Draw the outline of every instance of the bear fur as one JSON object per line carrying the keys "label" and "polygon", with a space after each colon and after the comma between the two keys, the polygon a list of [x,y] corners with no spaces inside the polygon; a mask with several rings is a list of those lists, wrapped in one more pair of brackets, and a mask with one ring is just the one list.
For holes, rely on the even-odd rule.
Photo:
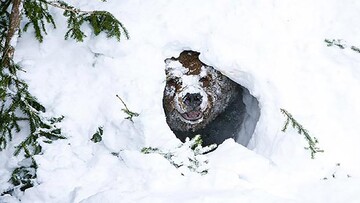
{"label": "bear fur", "polygon": [[[207,146],[211,144],[221,144],[225,139],[232,138],[237,141],[243,123],[246,109],[243,100],[243,87],[233,81],[212,67],[207,65],[200,61],[199,57],[200,53],[189,50],[181,52],[178,58],[173,57],[165,60],[166,83],[163,95],[163,106],[165,113],[167,123],[178,139],[184,142],[187,137],[192,138],[196,135],[200,134],[203,141],[202,145]],[[243,145],[247,145],[248,141],[247,139]]]}

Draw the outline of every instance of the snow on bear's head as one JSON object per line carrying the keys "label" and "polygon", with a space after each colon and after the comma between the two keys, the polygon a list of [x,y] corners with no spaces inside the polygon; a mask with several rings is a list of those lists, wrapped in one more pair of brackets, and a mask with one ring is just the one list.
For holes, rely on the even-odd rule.
{"label": "snow on bear's head", "polygon": [[203,128],[226,108],[229,102],[231,93],[236,88],[231,80],[212,67],[205,64],[200,61],[199,58],[200,53],[193,51],[183,51],[178,58],[173,57],[165,60],[166,68],[166,84],[163,99],[163,104],[168,124],[172,130],[181,131],[196,131]]}

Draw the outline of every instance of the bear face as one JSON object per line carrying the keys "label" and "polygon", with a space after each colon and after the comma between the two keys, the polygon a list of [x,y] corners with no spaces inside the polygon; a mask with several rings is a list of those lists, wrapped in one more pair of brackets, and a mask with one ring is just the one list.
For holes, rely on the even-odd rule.
{"label": "bear face", "polygon": [[166,84],[163,99],[163,105],[167,122],[170,128],[181,141],[185,141],[186,136],[191,138],[200,133],[203,140],[203,145],[207,145],[215,143],[220,144],[226,139],[231,137],[235,139],[243,118],[244,105],[241,98],[242,92],[241,86],[237,84],[212,67],[202,63],[199,59],[200,53],[192,51],[183,51],[178,58],[169,58],[165,60],[166,67],[165,71],[166,75]]}

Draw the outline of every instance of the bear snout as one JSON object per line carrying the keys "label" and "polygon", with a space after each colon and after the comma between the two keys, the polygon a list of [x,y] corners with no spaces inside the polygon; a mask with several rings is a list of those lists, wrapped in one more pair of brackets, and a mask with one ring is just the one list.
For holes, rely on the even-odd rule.
{"label": "bear snout", "polygon": [[188,93],[184,96],[183,101],[183,103],[188,107],[190,108],[188,109],[194,110],[199,108],[202,102],[202,97],[200,93]]}

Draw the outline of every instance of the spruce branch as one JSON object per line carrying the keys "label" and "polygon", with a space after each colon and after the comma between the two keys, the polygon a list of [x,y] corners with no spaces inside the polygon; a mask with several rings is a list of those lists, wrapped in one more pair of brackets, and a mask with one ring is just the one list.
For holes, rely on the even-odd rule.
{"label": "spruce branch", "polygon": [[[331,39],[325,39],[324,42],[328,44],[327,45],[328,47],[335,46],[341,48],[339,49],[344,49],[348,47],[344,41],[345,40],[338,39],[334,40],[336,39],[329,40]],[[360,48],[359,48],[355,46],[350,46],[350,49],[355,52],[360,53]]]}
{"label": "spruce branch", "polygon": [[126,104],[121,98],[119,95],[116,95],[117,98],[121,101],[125,108],[126,109],[123,109],[121,110],[129,116],[124,119],[129,119],[132,123],[133,121],[133,117],[138,117],[139,115],[140,114],[129,110]]}
{"label": "spruce branch", "polygon": [[9,189],[10,190],[3,193],[5,194],[10,194],[16,190],[17,188],[21,191],[25,191],[27,189],[32,187],[37,184],[36,180],[37,176],[36,171],[37,173],[38,166],[35,160],[31,157],[24,160],[23,161],[24,164],[21,166],[16,168],[12,173],[11,177],[9,181],[11,183],[16,187]]}
{"label": "spruce branch", "polygon": [[341,49],[345,49],[346,47],[346,45],[344,41],[340,39],[335,39],[337,40],[333,39],[331,40],[329,39],[325,39],[324,42],[328,44],[327,45],[328,47],[332,46],[336,46],[340,48]]}
{"label": "spruce branch", "polygon": [[49,13],[48,8],[48,4],[43,0],[24,0],[23,11],[24,9],[24,15],[27,17],[28,21],[22,30],[26,32],[29,26],[32,25],[34,29],[36,39],[40,42],[44,41],[43,40],[43,34],[47,34],[45,23],[51,24],[55,29],[56,27],[55,22],[51,14]]}
{"label": "spruce branch", "polygon": [[145,154],[156,153],[161,155],[177,168],[178,168],[182,175],[186,175],[190,172],[195,172],[203,175],[207,174],[209,169],[208,166],[208,160],[205,154],[213,150],[218,146],[215,144],[204,147],[201,146],[202,140],[200,135],[196,135],[195,137],[191,139],[187,138],[184,143],[181,144],[174,149],[166,150],[165,151],[158,148],[149,147],[145,147],[140,151]]}
{"label": "spruce branch", "polygon": [[311,158],[314,159],[315,155],[315,153],[322,152],[324,152],[324,150],[322,150],[315,145],[319,142],[318,141],[315,137],[313,138],[309,135],[308,131],[286,110],[281,108],[280,110],[282,114],[286,117],[286,120],[282,129],[282,132],[285,132],[287,129],[290,123],[295,130],[296,128],[299,135],[303,134],[308,143],[309,146],[305,149],[310,149],[311,153]]}
{"label": "spruce branch", "polygon": [[119,41],[122,34],[123,33],[126,39],[129,39],[129,34],[125,26],[110,13],[106,11],[87,11],[81,10],[70,5],[62,1],[48,1],[47,4],[60,9],[64,10],[63,15],[68,18],[68,26],[69,30],[65,33],[65,39],[72,38],[76,40],[81,42],[86,36],[82,30],[81,31],[81,27],[86,21],[93,29],[93,31],[96,36],[100,34],[101,32],[105,32],[108,38],[115,37]]}
{"label": "spruce branch", "polygon": [[[62,133],[60,128],[56,126],[64,117],[57,117],[49,118],[45,116],[46,109],[28,90],[28,86],[25,81],[18,77],[18,71],[23,71],[19,65],[14,62],[13,58],[15,50],[12,43],[18,34],[22,31],[27,31],[30,26],[34,27],[35,37],[39,42],[43,42],[43,36],[47,34],[47,26],[50,25],[55,29],[56,25],[52,15],[49,11],[50,6],[64,10],[64,15],[68,20],[68,26],[69,30],[65,35],[66,38],[73,38],[80,42],[86,36],[80,29],[84,23],[88,23],[93,28],[95,35],[105,32],[108,37],[115,37],[119,40],[123,33],[128,40],[129,36],[127,30],[111,13],[104,11],[83,11],[69,5],[62,1],[30,0],[1,0],[0,3],[0,152],[8,149],[8,143],[22,131],[20,123],[27,123],[30,133],[14,148],[14,156],[23,156],[24,158],[13,171],[12,176],[9,181],[15,186],[0,194],[12,194],[19,190],[23,191],[28,188],[36,184],[36,180],[37,164],[34,156],[42,153],[42,145],[60,139],[66,138]],[[126,108],[127,112],[130,114],[129,118],[131,121],[133,116],[139,115],[130,111]],[[20,22],[24,20],[24,27],[20,30]]]}
{"label": "spruce branch", "polygon": [[[16,0],[19,1],[23,1],[23,6],[24,14],[28,21],[23,28],[23,31],[27,31],[31,24],[34,29],[35,33],[35,37],[41,42],[43,41],[43,35],[47,35],[46,24],[51,24],[55,30],[56,25],[52,15],[49,12],[49,6],[63,10],[63,14],[67,19],[68,26],[68,30],[65,34],[65,39],[72,38],[79,42],[82,42],[86,36],[84,32],[81,29],[81,27],[85,22],[90,25],[93,31],[96,36],[103,32],[105,33],[107,37],[115,37],[119,42],[121,35],[124,35],[126,39],[129,39],[129,34],[127,30],[123,24],[113,16],[110,12],[104,11],[85,11],[70,5],[64,1],[58,0],[51,1],[41,0]],[[0,23],[2,22],[0,18]]]}
{"label": "spruce branch", "polygon": [[[7,6],[12,6],[11,10],[8,8],[0,10],[0,15],[1,23],[8,27],[2,28],[0,34],[1,41],[0,52],[0,99],[1,103],[0,110],[0,151],[5,150],[9,141],[12,141],[14,134],[18,134],[21,130],[20,126],[20,122],[26,122],[30,129],[30,134],[20,144],[15,147],[14,155],[18,155],[22,152],[25,159],[19,163],[19,167],[15,168],[12,176],[9,182],[16,186],[11,190],[20,189],[22,191],[34,185],[36,175],[37,165],[34,156],[41,153],[42,149],[38,139],[51,140],[66,138],[61,134],[61,130],[55,126],[55,122],[43,116],[46,108],[40,104],[33,95],[29,93],[27,84],[17,76],[17,71],[22,71],[21,67],[14,62],[13,59],[15,49],[11,42],[19,30],[19,26],[21,18],[20,8],[22,0],[12,0]],[[31,165],[22,165],[28,161],[24,160],[31,160]],[[24,3],[32,1],[25,0]]]}
{"label": "spruce branch", "polygon": [[359,53],[360,53],[360,48],[353,46],[351,46],[351,49],[356,52]]}

